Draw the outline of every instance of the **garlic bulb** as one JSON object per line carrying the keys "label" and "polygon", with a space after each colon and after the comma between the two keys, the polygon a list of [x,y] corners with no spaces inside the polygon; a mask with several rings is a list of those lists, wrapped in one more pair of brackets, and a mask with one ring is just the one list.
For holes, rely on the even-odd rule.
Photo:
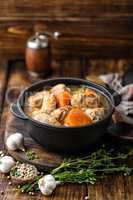
{"label": "garlic bulb", "polygon": [[15,163],[14,159],[10,156],[2,156],[4,157],[0,158],[0,172],[4,173],[8,173],[15,164]]}
{"label": "garlic bulb", "polygon": [[42,193],[43,194],[47,196],[51,195],[55,189],[58,183],[56,182],[54,177],[50,174],[48,175],[47,175],[40,179],[38,183],[39,187],[39,188]]}
{"label": "garlic bulb", "polygon": [[24,136],[20,133],[16,133],[11,135],[7,138],[6,143],[6,145],[9,150],[14,150],[21,149],[22,151],[26,150],[24,148]]}

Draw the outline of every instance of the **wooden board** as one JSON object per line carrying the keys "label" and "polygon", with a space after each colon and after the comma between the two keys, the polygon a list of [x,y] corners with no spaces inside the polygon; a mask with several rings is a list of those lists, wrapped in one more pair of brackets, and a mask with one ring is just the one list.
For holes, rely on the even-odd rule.
{"label": "wooden board", "polygon": [[22,120],[20,120],[12,116],[12,114],[11,114],[7,122],[7,124],[5,134],[5,142],[8,137],[14,133],[18,132],[23,134],[24,136],[24,142],[26,150],[26,151],[29,150],[33,151],[37,155],[38,159],[34,160],[33,161],[28,159],[26,155],[26,152],[20,151],[12,151],[8,150],[8,153],[17,160],[22,162],[26,162],[34,165],[39,169],[43,171],[44,169],[44,171],[48,168],[52,168],[56,167],[60,164],[63,159],[63,156],[50,152],[49,152],[42,147],[38,144],[30,137],[28,133],[25,125]]}

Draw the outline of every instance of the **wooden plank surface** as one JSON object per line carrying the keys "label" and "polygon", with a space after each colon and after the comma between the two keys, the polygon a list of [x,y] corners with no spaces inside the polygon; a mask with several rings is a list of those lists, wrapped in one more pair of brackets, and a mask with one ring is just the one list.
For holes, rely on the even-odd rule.
{"label": "wooden plank surface", "polygon": [[[1,121],[2,115],[4,104],[5,95],[7,87],[8,77],[8,69],[9,71],[8,66],[6,60],[2,59],[0,61],[0,123]],[[0,126],[0,137],[1,135],[0,140],[0,142],[3,137],[3,127],[1,123]],[[3,144],[0,144],[1,148],[3,148]]]}
{"label": "wooden plank surface", "polygon": [[[58,187],[55,192],[51,197],[44,197],[40,194],[33,196],[29,196],[25,194],[20,194],[12,189],[15,187],[9,185],[4,175],[0,174],[0,190],[4,190],[4,194],[0,196],[0,200],[13,200],[11,199],[20,200],[27,200],[25,199],[34,200],[84,200],[89,195],[90,199],[97,200],[133,200],[132,185],[133,181],[133,177],[127,177],[117,176],[109,177],[103,181],[99,181],[95,186],[90,185],[86,186],[87,185],[77,185],[67,184],[63,186]],[[25,86],[34,80],[29,80],[29,77],[26,72],[24,68],[23,64],[18,62],[13,70],[10,71],[9,81],[8,82],[7,89],[15,87],[16,88],[22,86],[22,90]],[[9,114],[9,105],[5,102],[3,115],[2,116],[2,120],[1,124],[4,130],[4,128],[7,122]],[[65,68],[62,68],[66,70],[66,71],[62,73],[73,76],[76,75],[80,75],[79,70],[75,71],[75,69],[70,71],[68,68],[69,67],[70,63],[69,62],[65,65],[69,66]],[[59,70],[57,70],[58,66],[55,66],[55,70],[54,71],[57,76],[59,72]],[[64,67],[64,62],[63,65]]]}
{"label": "wooden plank surface", "polygon": [[[3,111],[4,102],[6,89],[7,89],[8,77],[8,69],[7,62],[5,61],[8,61],[3,59],[5,58],[1,59],[0,60],[0,150],[3,150],[4,148],[3,142],[4,134],[4,127],[2,123],[1,122],[2,115]],[[4,175],[0,173],[0,189],[1,191],[5,191],[6,188],[7,190],[5,182],[5,177]],[[3,199],[2,195],[1,197],[1,192],[0,194],[0,199]]]}
{"label": "wooden plank surface", "polygon": [[132,51],[133,45],[133,28],[132,24],[133,18],[133,2],[130,0],[99,0],[89,0],[91,1],[86,0],[82,1],[78,0],[74,3],[70,0],[67,1],[63,0],[54,0],[50,1],[46,0],[45,1],[41,0],[24,0],[20,1],[14,0],[8,0],[6,1],[0,0],[0,39],[1,37],[0,45],[1,53],[8,51],[8,53],[13,54],[24,54],[24,49],[26,42],[27,38],[35,31],[48,31],[52,32],[57,31],[61,32],[62,35],[59,40],[56,41],[52,40],[53,46],[52,46],[54,55],[58,56],[61,54],[65,55],[66,53],[84,54],[91,57],[100,56],[104,57],[113,55],[115,57],[132,57],[133,55]]}
{"label": "wooden plank surface", "polygon": [[[52,49],[53,57],[57,59],[63,56],[70,55],[82,55],[92,58],[112,58],[110,57],[117,58],[131,58],[133,55],[133,50],[132,52],[133,46],[133,31],[131,31],[132,24],[133,18],[129,23],[129,27],[126,27],[128,23],[126,19],[124,23],[119,20],[116,24],[111,24],[113,20],[104,24],[104,18],[101,22],[97,21],[95,25],[88,22],[79,23],[81,22],[74,23],[72,22],[53,22],[41,21],[41,25],[36,22],[26,21],[22,21],[19,24],[17,20],[13,21],[9,21],[1,22],[0,20],[1,26],[0,35],[1,39],[0,44],[0,55],[6,53],[8,49],[8,54],[15,55],[24,55],[25,48],[26,42],[30,35],[34,34],[34,30],[39,31],[51,31],[49,32],[60,31],[61,35],[58,40],[51,39],[52,43]],[[122,27],[124,31],[123,35],[121,35],[122,31],[121,32]],[[102,34],[97,30],[104,30]],[[114,31],[112,30],[115,25],[117,27]],[[110,27],[110,29],[107,28]]]}
{"label": "wooden plank surface", "polygon": [[133,5],[132,1],[128,0],[115,0],[117,1],[109,0],[89,0],[91,1],[86,0],[82,1],[78,0],[74,3],[70,0],[67,1],[63,0],[50,0],[52,1],[44,0],[46,1],[41,0],[35,1],[37,0],[28,1],[30,0],[24,0],[20,1],[16,0],[12,1],[12,0],[3,1],[1,0],[0,3],[1,12],[0,15],[3,19],[7,17],[22,18],[29,17],[33,19],[33,18],[38,17],[52,18],[54,18],[62,20],[67,19],[74,20],[79,19],[83,19],[91,16],[92,17],[99,15],[106,17],[107,17],[114,14],[114,15],[118,16],[125,15],[132,16],[132,11]]}

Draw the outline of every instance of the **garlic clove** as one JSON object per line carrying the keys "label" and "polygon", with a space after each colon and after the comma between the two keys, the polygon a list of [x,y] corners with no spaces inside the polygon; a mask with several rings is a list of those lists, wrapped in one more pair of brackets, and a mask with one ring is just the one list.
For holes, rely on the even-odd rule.
{"label": "garlic clove", "polygon": [[48,174],[50,175],[47,175],[40,179],[38,183],[39,187],[39,188],[43,195],[44,194],[46,196],[48,196],[52,194],[56,187],[56,183],[55,179],[52,175]]}
{"label": "garlic clove", "polygon": [[15,163],[14,159],[10,156],[5,156],[1,158],[0,161],[0,172],[4,173],[8,173],[15,164]]}
{"label": "garlic clove", "polygon": [[15,133],[13,134],[8,137],[6,141],[6,145],[9,151],[10,150],[14,150],[12,151],[16,150],[21,149],[19,150],[25,151],[24,144],[24,136],[20,133]]}
{"label": "garlic clove", "polygon": [[[39,190],[40,188],[41,193],[45,195],[46,196],[47,196],[51,195],[53,191],[55,188],[49,187],[49,184],[45,184],[45,187],[44,185],[40,185]],[[55,185],[55,187],[56,187],[56,186]]]}
{"label": "garlic clove", "polygon": [[50,181],[55,182],[55,178],[50,174],[46,175],[44,177],[44,182],[49,182]]}
{"label": "garlic clove", "polygon": [[0,161],[6,163],[7,162],[14,163],[15,162],[13,158],[10,156],[5,156],[1,158]]}
{"label": "garlic clove", "polygon": [[40,189],[43,195],[48,196],[50,196],[53,192],[53,190],[49,190],[51,189],[45,187],[41,187],[41,189]]}
{"label": "garlic clove", "polygon": [[9,166],[4,163],[0,165],[0,172],[4,173],[8,173],[10,171],[9,168],[10,170]]}
{"label": "garlic clove", "polygon": [[48,189],[53,191],[56,187],[56,182],[54,181],[55,182],[51,181],[47,181],[46,183],[45,181],[45,187],[48,188],[50,188]]}

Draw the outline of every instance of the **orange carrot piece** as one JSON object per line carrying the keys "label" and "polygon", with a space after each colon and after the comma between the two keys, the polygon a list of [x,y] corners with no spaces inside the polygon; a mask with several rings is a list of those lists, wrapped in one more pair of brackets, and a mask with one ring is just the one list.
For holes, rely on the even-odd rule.
{"label": "orange carrot piece", "polygon": [[92,122],[92,121],[83,111],[78,108],[73,108],[68,114],[64,121],[64,125],[69,126],[79,126],[89,124],[93,123]]}
{"label": "orange carrot piece", "polygon": [[56,97],[58,105],[60,106],[58,107],[63,107],[69,105],[70,105],[71,96],[69,92],[68,91],[64,91],[64,92],[59,93]]}

